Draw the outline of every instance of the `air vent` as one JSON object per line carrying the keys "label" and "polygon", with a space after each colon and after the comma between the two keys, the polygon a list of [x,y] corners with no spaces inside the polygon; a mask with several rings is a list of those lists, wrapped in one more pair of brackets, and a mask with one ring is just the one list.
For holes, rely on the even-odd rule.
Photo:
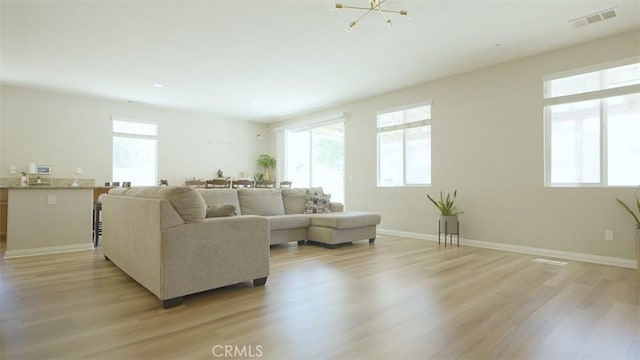
{"label": "air vent", "polygon": [[597,15],[593,15],[586,18],[587,22],[590,24],[597,22],[602,20],[601,16],[598,13]]}
{"label": "air vent", "polygon": [[580,27],[592,24],[615,17],[617,16],[616,12],[616,8],[609,8],[611,9],[606,9],[596,13],[591,14],[578,18],[568,21],[573,24],[574,27]]}
{"label": "air vent", "polygon": [[607,19],[614,17],[617,15],[614,9],[610,9],[612,10],[608,10],[601,13],[602,18],[606,20]]}

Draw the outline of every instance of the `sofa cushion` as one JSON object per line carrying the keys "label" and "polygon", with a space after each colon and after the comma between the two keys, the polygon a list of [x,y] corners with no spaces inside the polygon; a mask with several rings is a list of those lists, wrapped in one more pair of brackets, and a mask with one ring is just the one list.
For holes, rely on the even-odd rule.
{"label": "sofa cushion", "polygon": [[194,189],[182,186],[154,186],[150,187],[135,187],[129,188],[123,195],[113,189],[108,193],[111,195],[118,195],[134,197],[161,199],[167,200],[180,215],[183,219],[185,223],[194,223],[203,221],[206,214],[206,205],[201,195]]}
{"label": "sofa cushion", "polygon": [[264,216],[281,215],[285,215],[281,189],[252,189],[240,188],[238,191],[238,195],[241,211],[243,215],[259,215]]}
{"label": "sofa cushion", "polygon": [[200,193],[208,207],[227,204],[235,206],[237,215],[241,215],[242,214],[238,197],[238,193],[237,189],[196,189]]}
{"label": "sofa cushion", "polygon": [[303,214],[291,214],[289,215],[284,215],[268,216],[269,223],[271,231],[276,230],[292,229],[301,228],[305,228],[309,227],[310,223],[310,216]]}
{"label": "sofa cushion", "polygon": [[236,210],[236,206],[228,204],[223,205],[212,205],[207,208],[206,216],[207,218],[218,217],[224,217],[233,216],[237,215]]}
{"label": "sofa cushion", "polygon": [[323,195],[316,192],[310,192],[306,194],[306,199],[304,211],[305,214],[326,213],[331,213],[330,204],[330,194]]}
{"label": "sofa cushion", "polygon": [[296,188],[292,189],[282,189],[282,195],[285,212],[285,214],[301,214],[304,212],[306,200],[307,190],[300,188]]}
{"label": "sofa cushion", "polygon": [[125,195],[126,193],[130,188],[122,187],[113,187],[115,188],[111,188],[108,192],[109,195]]}
{"label": "sofa cushion", "polygon": [[362,227],[380,224],[381,218],[379,214],[370,212],[348,211],[339,213],[321,214],[313,215],[310,220],[312,226],[325,227],[339,229],[346,229]]}

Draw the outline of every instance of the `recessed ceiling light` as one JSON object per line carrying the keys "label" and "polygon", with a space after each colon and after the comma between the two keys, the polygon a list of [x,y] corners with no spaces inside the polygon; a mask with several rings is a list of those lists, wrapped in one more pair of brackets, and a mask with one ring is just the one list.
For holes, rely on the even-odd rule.
{"label": "recessed ceiling light", "polygon": [[152,86],[158,88],[162,88],[163,86],[162,84],[155,82],[157,83],[153,83]]}
{"label": "recessed ceiling light", "polygon": [[253,101],[249,104],[253,105],[257,105],[259,103],[257,101]]}

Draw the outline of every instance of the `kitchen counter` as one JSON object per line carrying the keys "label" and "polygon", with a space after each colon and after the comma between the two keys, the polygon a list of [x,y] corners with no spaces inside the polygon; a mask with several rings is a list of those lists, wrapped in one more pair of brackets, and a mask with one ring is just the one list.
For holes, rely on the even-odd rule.
{"label": "kitchen counter", "polygon": [[9,258],[92,249],[92,217],[94,198],[94,193],[108,191],[109,188],[93,186],[57,186],[43,185],[26,187],[16,186],[4,186],[1,191],[8,193],[7,203],[8,207],[7,216],[6,247],[5,258]]}
{"label": "kitchen counter", "polygon": [[60,190],[89,189],[109,189],[112,187],[98,186],[63,186],[41,185],[32,185],[30,186],[0,186],[0,189],[19,190]]}

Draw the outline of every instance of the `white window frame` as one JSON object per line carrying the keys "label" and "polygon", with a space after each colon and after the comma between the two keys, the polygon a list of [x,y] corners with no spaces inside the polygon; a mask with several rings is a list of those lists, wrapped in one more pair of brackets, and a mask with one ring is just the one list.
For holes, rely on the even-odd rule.
{"label": "white window frame", "polygon": [[[136,139],[155,140],[155,162],[154,166],[155,170],[154,178],[158,180],[158,139],[159,127],[157,122],[151,121],[134,119],[118,117],[113,117],[111,122],[112,126],[112,147],[113,145],[113,141],[115,137],[120,137]],[[118,132],[113,130],[113,123],[116,121],[126,122],[133,123],[137,123],[151,125],[155,126],[156,130],[156,135],[146,135],[136,134],[124,132]],[[113,162],[112,164],[112,179],[113,177]],[[113,147],[111,153],[112,158],[113,160]]]}
{"label": "white window frame", "polygon": [[[313,184],[314,170],[311,159],[313,155],[313,138],[312,131],[313,129],[335,124],[342,124],[345,132],[343,139],[344,143],[342,156],[343,160],[343,176],[342,187],[344,198],[341,202],[346,205],[346,184],[345,180],[346,176],[347,161],[346,156],[346,124],[347,114],[341,111],[340,113],[330,114],[323,116],[302,120],[273,129],[277,134],[277,153],[279,158],[284,160],[279,164],[280,168],[279,173],[282,179],[289,179],[287,159],[286,153],[289,151],[295,151],[295,149],[289,149],[287,145],[288,143],[288,137],[290,132],[310,131],[309,136],[310,156],[309,161],[310,167],[309,172],[310,186],[322,186],[322,184]],[[293,186],[296,186],[294,182]]]}
{"label": "white window frame", "polygon": [[[430,144],[432,144],[433,135],[432,120],[432,100],[415,103],[400,107],[383,110],[376,113],[376,127],[377,127],[376,136],[377,149],[376,154],[377,170],[376,183],[377,187],[383,188],[404,187],[430,187],[432,183],[432,173],[429,178],[429,182],[422,184],[407,184],[407,147],[406,132],[402,131],[403,137],[403,181],[401,185],[382,185],[380,182],[381,167],[380,160],[380,139],[379,134],[399,130],[406,130],[412,128],[429,127],[430,133]],[[377,120],[380,115],[417,108],[425,106],[430,106],[430,118],[413,122],[381,127],[377,126]],[[432,165],[432,156],[429,163]]]}
{"label": "white window frame", "polygon": [[[605,100],[611,97],[634,94],[640,94],[640,84],[624,86],[620,87],[598,90],[575,94],[552,97],[549,94],[548,86],[550,81],[558,79],[592,72],[601,71],[621,66],[629,65],[640,62],[640,57],[634,57],[559,73],[543,76],[544,135],[544,179],[545,187],[635,187],[638,185],[608,185],[608,173],[607,116]],[[551,110],[551,106],[555,105],[579,102],[589,100],[599,100],[600,126],[600,174],[598,182],[588,183],[553,183],[551,180],[551,131],[552,127]]]}

